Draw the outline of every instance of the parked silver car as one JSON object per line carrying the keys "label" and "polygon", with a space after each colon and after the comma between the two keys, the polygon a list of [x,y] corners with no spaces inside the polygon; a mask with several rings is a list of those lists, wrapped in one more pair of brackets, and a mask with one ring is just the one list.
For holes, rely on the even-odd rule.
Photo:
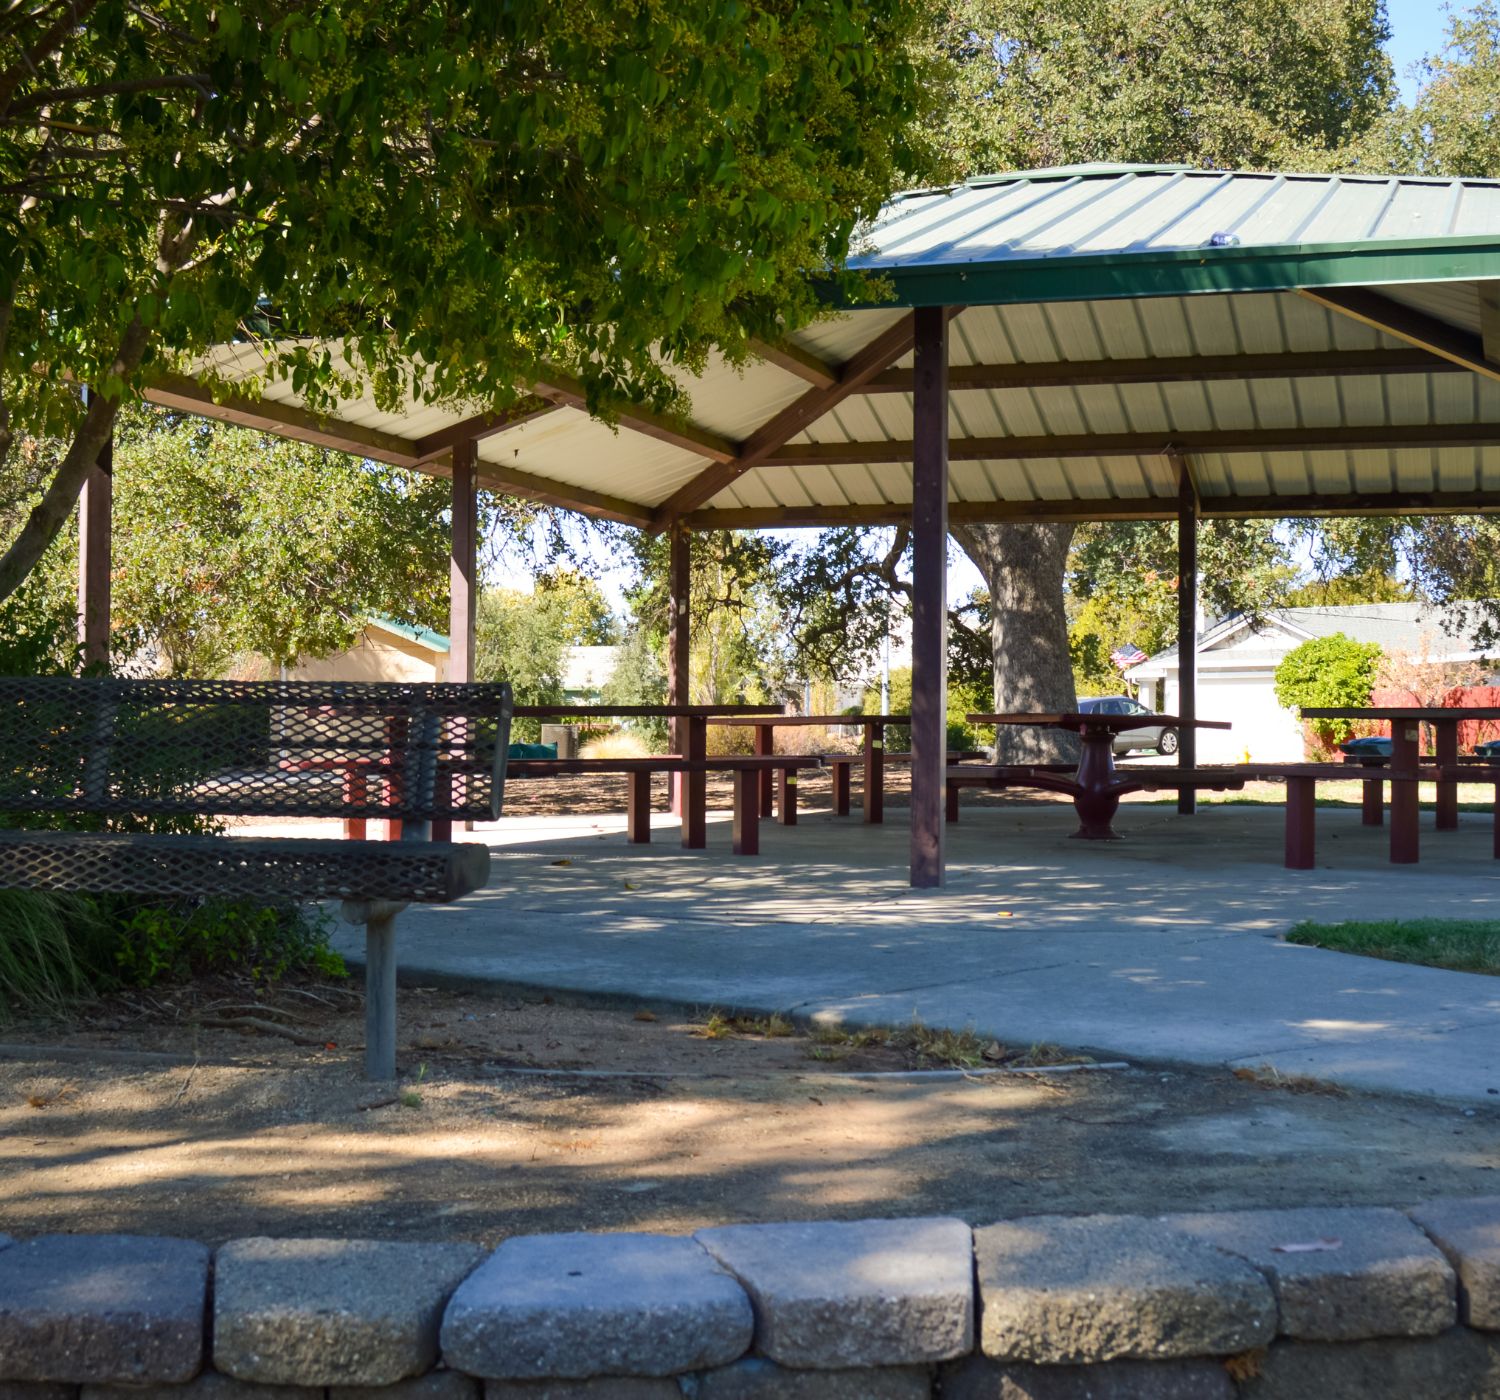
{"label": "parked silver car", "polygon": [[[1116,734],[1113,747],[1115,753],[1119,754],[1141,749],[1152,750],[1167,756],[1176,754],[1179,746],[1177,730],[1170,726],[1147,722],[1140,727],[1125,729]],[[1154,713],[1134,699],[1125,696],[1088,697],[1079,701],[1079,712],[1121,715],[1140,715],[1154,720]]]}

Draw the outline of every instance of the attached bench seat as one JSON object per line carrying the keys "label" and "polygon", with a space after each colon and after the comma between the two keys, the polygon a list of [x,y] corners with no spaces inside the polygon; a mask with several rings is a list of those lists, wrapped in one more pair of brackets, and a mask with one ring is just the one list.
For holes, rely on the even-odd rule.
{"label": "attached bench seat", "polygon": [[1396,864],[1418,863],[1420,854],[1419,783],[1441,781],[1494,786],[1496,799],[1493,853],[1500,860],[1500,771],[1488,772],[1480,765],[1462,764],[1456,767],[1427,764],[1414,770],[1396,771],[1385,765],[1334,762],[1279,765],[1244,765],[1249,780],[1286,783],[1285,865],[1289,869],[1312,869],[1315,865],[1316,788],[1318,783],[1359,781],[1362,786],[1362,824],[1377,827],[1383,824],[1383,784],[1391,784],[1391,822],[1389,860]]}
{"label": "attached bench seat", "polygon": [[215,897],[308,901],[330,899],[450,903],[486,885],[490,869],[490,851],[483,845],[407,841],[351,842],[337,839],[159,835],[0,829],[0,888],[180,898]]}
{"label": "attached bench seat", "polygon": [[[848,816],[851,811],[851,772],[857,766],[866,766],[866,755],[837,753],[817,755],[820,761],[830,772],[832,777],[833,811],[834,816]],[[949,765],[959,765],[968,760],[980,760],[985,756],[979,749],[947,752],[945,761]],[[913,756],[909,751],[883,752],[880,764],[909,764]],[[871,793],[864,796],[868,816],[872,808]],[[879,820],[880,803],[872,805],[877,815],[872,819]]]}
{"label": "attached bench seat", "polygon": [[[993,790],[1029,788],[1076,796],[1079,790],[1076,765],[1057,763],[1021,765],[974,765],[948,768],[946,779],[946,818],[950,823],[958,820],[960,791],[964,788],[987,788]],[[1119,793],[1188,788],[1211,790],[1237,790],[1243,787],[1245,778],[1240,768],[1226,766],[1185,768],[1152,767],[1117,769],[1113,790]]]}
{"label": "attached bench seat", "polygon": [[733,852],[738,855],[759,854],[758,825],[762,815],[760,802],[759,779],[762,772],[775,771],[780,784],[780,819],[784,825],[797,824],[797,773],[820,766],[818,758],[795,756],[718,756],[695,762],[675,754],[634,758],[602,759],[512,759],[507,770],[512,778],[620,774],[627,778],[627,841],[633,844],[648,844],[651,839],[651,780],[654,775],[699,772],[729,772],[735,775]]}

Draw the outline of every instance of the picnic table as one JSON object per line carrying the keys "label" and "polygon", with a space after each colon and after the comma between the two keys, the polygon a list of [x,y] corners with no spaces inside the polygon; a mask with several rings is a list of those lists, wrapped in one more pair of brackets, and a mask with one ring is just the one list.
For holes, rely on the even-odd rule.
{"label": "picnic table", "polygon": [[1140,768],[1123,777],[1114,765],[1113,742],[1117,732],[1157,724],[1181,727],[1230,729],[1229,722],[1184,719],[1178,716],[1066,712],[1054,713],[974,713],[965,717],[969,724],[1029,726],[1056,729],[1078,734],[1082,750],[1078,766],[1072,775],[1042,766],[996,769],[996,785],[1028,785],[1072,795],[1080,824],[1073,837],[1088,840],[1120,840],[1111,827],[1122,795],[1151,788],[1186,786],[1239,786],[1217,770]]}
{"label": "picnic table", "polygon": [[689,849],[704,849],[706,845],[707,776],[706,731],[708,723],[723,717],[777,716],[783,713],[780,706],[667,704],[663,705],[567,705],[515,706],[514,713],[517,718],[557,719],[566,722],[579,719],[624,718],[680,719],[686,721],[686,741],[681,758],[691,765],[680,774],[681,790],[682,845]]}
{"label": "picnic table", "polygon": [[[1434,730],[1435,762],[1440,769],[1451,770],[1459,767],[1458,728],[1463,721],[1500,720],[1500,707],[1400,707],[1370,706],[1362,707],[1311,707],[1300,710],[1302,719],[1337,719],[1384,722],[1390,724],[1392,748],[1389,770],[1394,773],[1413,773],[1420,764],[1420,725],[1429,724]],[[1393,783],[1391,794],[1392,822],[1395,830],[1415,829],[1420,791],[1414,783]],[[1435,818],[1436,830],[1451,830],[1458,827],[1458,780],[1456,774],[1438,776]]]}
{"label": "picnic table", "polygon": [[[746,726],[754,728],[754,752],[760,757],[774,754],[775,727],[842,725],[861,728],[863,732],[864,820],[868,823],[883,823],[884,730],[888,724],[910,724],[910,715],[793,715],[779,713],[750,717],[721,717],[712,722],[733,726]],[[770,811],[772,774],[768,768],[761,776],[761,811]]]}

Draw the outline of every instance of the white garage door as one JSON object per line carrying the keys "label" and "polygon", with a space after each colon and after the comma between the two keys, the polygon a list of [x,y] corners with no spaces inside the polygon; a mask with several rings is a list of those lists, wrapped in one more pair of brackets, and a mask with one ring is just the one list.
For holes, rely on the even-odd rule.
{"label": "white garage door", "polygon": [[1241,677],[1205,675],[1198,679],[1198,716],[1204,720],[1228,720],[1233,726],[1229,731],[1201,730],[1198,739],[1198,761],[1212,763],[1249,761],[1262,762],[1297,762],[1303,758],[1303,744],[1296,717],[1278,705],[1272,687],[1265,681]]}

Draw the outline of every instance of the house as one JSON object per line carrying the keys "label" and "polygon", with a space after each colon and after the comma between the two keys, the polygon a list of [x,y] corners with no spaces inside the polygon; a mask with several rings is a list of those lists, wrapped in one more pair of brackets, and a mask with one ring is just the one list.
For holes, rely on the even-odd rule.
{"label": "house", "polygon": [[561,680],[563,692],[568,702],[577,704],[598,703],[603,689],[613,675],[618,665],[621,648],[615,645],[574,645],[564,649]]}
{"label": "house", "polygon": [[440,682],[446,680],[449,638],[425,628],[413,627],[382,617],[369,617],[353,646],[325,658],[303,658],[288,670],[288,679],[389,682]]}
{"label": "house", "polygon": [[[1278,704],[1273,675],[1286,654],[1309,639],[1341,633],[1355,641],[1378,643],[1384,651],[1426,655],[1434,662],[1469,662],[1485,659],[1461,617],[1418,602],[1292,608],[1268,614],[1256,625],[1238,615],[1204,630],[1197,647],[1197,712],[1200,718],[1230,721],[1232,730],[1202,730],[1198,737],[1198,759],[1204,763],[1244,761],[1271,762],[1299,761],[1303,756],[1303,740],[1297,715]],[[1176,713],[1178,689],[1178,654],[1174,647],[1128,669],[1123,676],[1142,702],[1161,713]]]}

